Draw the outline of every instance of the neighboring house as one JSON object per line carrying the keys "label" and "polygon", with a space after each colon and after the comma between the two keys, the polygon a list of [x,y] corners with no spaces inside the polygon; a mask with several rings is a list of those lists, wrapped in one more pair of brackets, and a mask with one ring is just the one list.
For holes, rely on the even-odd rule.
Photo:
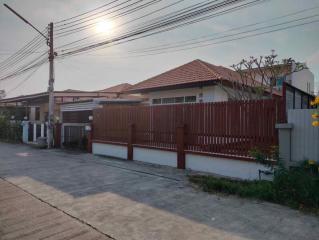
{"label": "neighboring house", "polygon": [[[26,111],[26,116],[30,121],[35,122],[43,122],[47,121],[48,115],[48,110],[49,92],[43,92],[34,94],[26,95],[10,98],[0,100],[0,105],[3,107],[12,107],[14,106],[25,107]],[[100,97],[113,97],[112,95],[105,93],[97,91],[93,92],[85,91],[81,91],[68,89],[64,91],[54,91],[55,111],[55,116],[59,116],[60,110],[60,103],[81,101]]]}
{"label": "neighboring house", "polygon": [[93,114],[93,110],[107,104],[108,105],[131,105],[138,104],[142,101],[139,99],[134,99],[112,98],[114,99],[106,98],[98,98],[89,100],[70,103],[62,103],[60,107],[60,122],[62,123],[61,130],[61,145],[65,146],[85,148],[85,139],[87,139],[87,133],[84,128],[89,125],[92,120]]}
{"label": "neighboring house", "polygon": [[[298,89],[305,93],[312,95],[314,94],[314,74],[307,68],[305,64],[305,68],[299,71],[295,70],[296,66],[294,63],[292,64],[287,64],[286,66],[280,65],[282,69],[283,73],[276,80],[276,89],[281,91],[283,84],[284,81],[293,87]],[[257,81],[261,81],[261,76],[257,75],[256,78]],[[257,69],[256,72],[260,72]],[[267,79],[268,83],[269,79]]]}
{"label": "neighboring house", "polygon": [[[129,93],[139,93],[148,98],[148,103],[152,105],[165,104],[191,103],[228,101],[232,97],[228,95],[233,91],[232,87],[232,83],[236,81],[241,82],[239,74],[237,72],[222,66],[218,66],[199,60],[195,60],[136,84],[130,87],[126,92]],[[286,82],[293,86],[299,86],[306,89],[308,94],[313,90],[313,74],[307,69],[300,71],[287,76]],[[273,94],[280,96],[282,97],[281,88],[276,88]],[[255,82],[246,82],[251,86],[257,86],[258,77]]]}
{"label": "neighboring house", "polygon": [[119,98],[124,96],[128,94],[124,94],[124,92],[132,86],[131,84],[127,83],[123,83],[118,85],[117,85],[101,90],[100,92],[111,94],[114,94],[115,97]]}
{"label": "neighboring house", "polygon": [[[218,66],[199,60],[195,60],[193,61],[141,82],[134,85],[127,90],[128,93],[140,93],[149,98],[149,103],[153,105],[160,104],[191,103],[228,101],[229,97],[227,93],[223,88],[227,88],[228,92],[232,91],[231,87],[232,81],[239,81],[240,78],[238,73],[222,66]],[[223,87],[219,86],[222,81]]]}

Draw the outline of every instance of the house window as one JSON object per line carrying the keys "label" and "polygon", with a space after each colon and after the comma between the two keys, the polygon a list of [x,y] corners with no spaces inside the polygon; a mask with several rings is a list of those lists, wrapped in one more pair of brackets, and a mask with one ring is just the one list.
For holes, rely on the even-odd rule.
{"label": "house window", "polygon": [[175,99],[175,103],[184,103],[184,97],[176,97]]}
{"label": "house window", "polygon": [[163,98],[162,101],[163,104],[170,104],[175,103],[175,98],[173,97],[171,98]]}
{"label": "house window", "polygon": [[188,103],[196,102],[196,96],[186,96],[185,98],[185,102]]}
{"label": "house window", "polygon": [[161,99],[159,98],[157,99],[152,99],[152,104],[161,104]]}
{"label": "house window", "polygon": [[180,97],[174,97],[164,98],[152,99],[152,103],[153,105],[164,104],[174,104],[191,103],[196,102],[197,98],[196,96],[185,96]]}

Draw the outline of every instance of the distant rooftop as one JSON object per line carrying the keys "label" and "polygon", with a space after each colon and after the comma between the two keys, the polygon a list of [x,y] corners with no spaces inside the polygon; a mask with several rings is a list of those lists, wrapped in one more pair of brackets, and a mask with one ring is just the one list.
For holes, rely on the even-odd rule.
{"label": "distant rooftop", "polygon": [[118,85],[116,85],[102,90],[99,92],[110,93],[122,93],[132,86],[131,84],[127,83],[123,83]]}

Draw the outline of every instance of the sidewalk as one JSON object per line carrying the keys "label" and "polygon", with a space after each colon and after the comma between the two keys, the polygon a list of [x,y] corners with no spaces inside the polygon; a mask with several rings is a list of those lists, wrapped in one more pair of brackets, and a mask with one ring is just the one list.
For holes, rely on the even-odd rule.
{"label": "sidewalk", "polygon": [[43,202],[10,183],[0,179],[0,239],[3,240],[11,239],[36,240],[40,239],[53,240],[63,239],[92,240],[104,240],[111,239],[87,225],[82,223],[76,219]]}

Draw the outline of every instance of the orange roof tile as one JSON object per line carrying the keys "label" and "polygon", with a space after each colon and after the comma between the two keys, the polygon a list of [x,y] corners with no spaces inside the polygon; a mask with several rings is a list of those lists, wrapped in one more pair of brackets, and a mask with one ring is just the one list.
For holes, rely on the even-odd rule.
{"label": "orange roof tile", "polygon": [[136,84],[131,87],[126,91],[131,92],[136,92],[140,91],[151,90],[157,88],[182,85],[192,83],[197,83],[210,81],[223,80],[234,80],[239,79],[239,74],[233,70],[220,66],[216,66],[212,64],[205,62],[201,60],[195,60],[156,76]]}
{"label": "orange roof tile", "polygon": [[100,91],[100,92],[111,93],[121,93],[123,92],[132,86],[131,84],[125,83],[121,83],[123,84],[116,85],[105,89]]}

